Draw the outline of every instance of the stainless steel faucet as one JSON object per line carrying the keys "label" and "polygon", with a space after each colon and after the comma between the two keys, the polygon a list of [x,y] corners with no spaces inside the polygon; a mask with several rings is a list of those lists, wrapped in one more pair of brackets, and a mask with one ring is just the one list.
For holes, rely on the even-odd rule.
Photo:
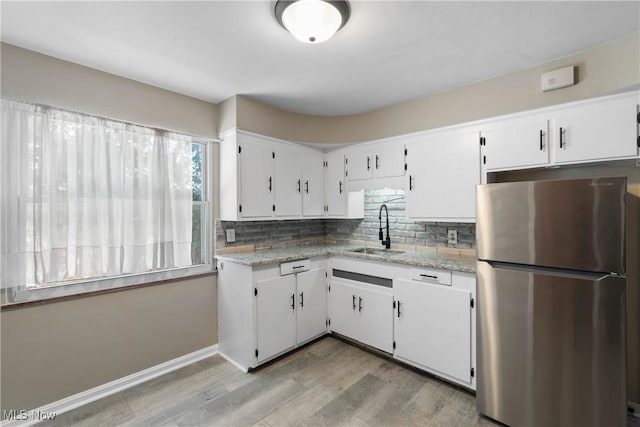
{"label": "stainless steel faucet", "polygon": [[[379,239],[382,245],[384,245],[386,249],[390,249],[391,241],[390,243],[389,226],[389,220],[388,209],[386,204],[382,204],[379,211],[380,228],[379,229]],[[386,239],[383,238],[382,217],[382,209],[384,208],[386,215]]]}

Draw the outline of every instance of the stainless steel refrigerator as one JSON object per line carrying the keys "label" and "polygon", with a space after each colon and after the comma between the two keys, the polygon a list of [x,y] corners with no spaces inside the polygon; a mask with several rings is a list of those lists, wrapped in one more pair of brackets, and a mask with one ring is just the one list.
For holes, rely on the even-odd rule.
{"label": "stainless steel refrigerator", "polygon": [[624,426],[626,422],[625,333],[625,211],[626,177],[533,181],[481,185],[477,187],[477,381],[477,407],[480,413],[511,426]]}

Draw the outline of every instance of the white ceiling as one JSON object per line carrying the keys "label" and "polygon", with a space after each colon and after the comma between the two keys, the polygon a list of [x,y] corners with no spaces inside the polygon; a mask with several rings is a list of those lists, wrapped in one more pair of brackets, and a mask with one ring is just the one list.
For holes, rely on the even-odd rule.
{"label": "white ceiling", "polygon": [[215,103],[237,94],[243,94],[286,110],[315,115],[344,115],[364,112],[533,66],[610,41],[640,28],[640,2],[589,1],[511,2],[351,1],[351,20],[329,41],[316,45],[299,43],[278,24],[273,15],[274,1],[171,1],[149,2],[79,1],[18,2],[2,0],[0,4],[2,41]]}

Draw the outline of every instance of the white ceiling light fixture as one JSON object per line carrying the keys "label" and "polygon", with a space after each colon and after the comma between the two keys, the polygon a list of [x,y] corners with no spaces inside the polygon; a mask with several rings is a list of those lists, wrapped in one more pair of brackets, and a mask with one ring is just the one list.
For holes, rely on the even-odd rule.
{"label": "white ceiling light fixture", "polygon": [[347,1],[309,0],[300,0],[288,1],[278,0],[275,5],[275,15],[278,22],[296,38],[302,42],[315,44],[323,42],[329,39],[340,29],[345,25],[349,18],[350,14],[350,8]]}

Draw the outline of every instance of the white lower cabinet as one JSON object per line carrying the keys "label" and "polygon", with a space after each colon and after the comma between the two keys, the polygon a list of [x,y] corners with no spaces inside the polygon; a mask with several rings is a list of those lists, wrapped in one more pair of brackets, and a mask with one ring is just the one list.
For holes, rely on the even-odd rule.
{"label": "white lower cabinet", "polygon": [[394,280],[394,290],[396,309],[394,316],[395,358],[403,361],[470,388],[475,388],[474,370],[475,362],[475,325],[474,312],[475,279],[473,275],[454,272],[451,286],[415,280],[403,279]]}
{"label": "white lower cabinet", "polygon": [[271,358],[275,355],[296,347],[296,276],[291,275],[256,281],[257,293],[256,297],[257,353],[257,361],[261,362]]}
{"label": "white lower cabinet", "polygon": [[327,329],[327,287],[326,268],[317,268],[296,274],[297,284],[297,297],[296,322],[297,328],[296,337],[296,343],[303,343],[325,333]]}
{"label": "white lower cabinet", "polygon": [[226,261],[218,261],[218,342],[219,350],[222,355],[244,371],[254,367],[326,333],[327,329],[326,258],[314,258],[309,261],[310,270],[295,274],[281,275],[280,264],[265,266],[253,267]]}
{"label": "white lower cabinet", "polygon": [[392,289],[368,284],[334,278],[330,281],[329,300],[329,309],[330,329],[335,332],[381,350],[389,353],[393,353],[393,296]]}

